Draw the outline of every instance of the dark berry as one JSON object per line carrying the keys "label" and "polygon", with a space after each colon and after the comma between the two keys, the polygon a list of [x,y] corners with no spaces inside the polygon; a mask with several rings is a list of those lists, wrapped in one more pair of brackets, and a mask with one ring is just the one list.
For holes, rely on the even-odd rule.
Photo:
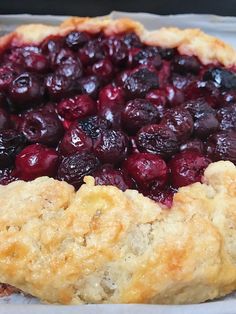
{"label": "dark berry", "polygon": [[127,47],[124,42],[116,38],[108,38],[110,39],[105,39],[102,44],[103,50],[107,56],[111,59],[114,64],[116,64],[120,65],[125,63],[127,59],[128,53]]}
{"label": "dark berry", "polygon": [[11,166],[17,153],[23,148],[25,144],[25,140],[23,135],[17,131],[15,130],[10,129],[6,130],[2,130],[0,133],[0,169]]}
{"label": "dark berry", "polygon": [[128,102],[125,107],[122,111],[122,124],[124,128],[132,134],[134,134],[140,129],[144,126],[150,124],[154,124],[158,122],[160,120],[159,113],[158,109],[153,104],[148,101],[144,99],[135,99]]}
{"label": "dark berry", "polygon": [[203,99],[195,99],[197,100],[193,100],[185,102],[183,106],[184,106],[184,108],[188,110],[191,114],[194,119],[194,120],[202,117],[208,114],[215,114],[215,110]]}
{"label": "dark berry", "polygon": [[147,153],[136,153],[129,156],[128,158],[124,163],[124,168],[127,173],[134,179],[141,188],[146,189],[150,189],[154,185],[159,188],[164,186],[167,181],[168,177],[168,169],[166,164],[164,160],[158,156],[153,154]]}
{"label": "dark berry", "polygon": [[93,139],[97,139],[102,132],[110,128],[110,123],[105,119],[101,117],[97,116],[92,116],[79,121],[79,124],[82,129],[87,135]]}
{"label": "dark berry", "polygon": [[137,145],[138,147],[141,151],[159,154],[164,157],[169,157],[178,151],[180,143],[179,142],[175,134],[172,130],[165,126],[153,124],[153,125],[146,126],[144,127],[138,132],[137,137]]}
{"label": "dark berry", "polygon": [[20,129],[26,138],[30,143],[39,143],[47,145],[56,145],[62,136],[63,134],[63,127],[61,122],[58,118],[56,114],[48,112],[38,111],[33,111],[28,113],[24,116],[22,124]]}
{"label": "dark berry", "polygon": [[160,54],[162,58],[166,60],[170,60],[174,57],[176,53],[175,49],[171,48],[163,48],[159,47],[158,49]]}
{"label": "dark berry", "polygon": [[43,73],[47,71],[49,67],[49,63],[47,59],[44,55],[40,53],[36,53],[32,51],[26,51],[24,54],[24,58],[25,68],[29,71]]}
{"label": "dark berry", "polygon": [[14,77],[14,73],[12,68],[10,66],[6,65],[5,65],[1,67],[0,68],[0,91],[7,91],[7,90],[11,83]]}
{"label": "dark berry", "polygon": [[223,130],[227,130],[231,129],[236,130],[236,103],[232,104],[229,104],[226,106],[218,110],[217,115],[217,117],[220,123],[220,129]]}
{"label": "dark berry", "polygon": [[80,59],[70,58],[69,59],[60,63],[56,70],[57,75],[61,75],[71,79],[72,80],[76,80],[81,77],[83,72],[82,70],[82,66],[79,60]]}
{"label": "dark berry", "polygon": [[215,132],[219,129],[219,122],[216,117],[215,114],[209,113],[208,114],[204,114],[204,115],[195,120],[194,125],[194,135],[199,138],[205,139],[206,138],[211,134]]}
{"label": "dark berry", "polygon": [[204,151],[204,146],[203,142],[199,139],[193,139],[191,140],[190,138],[190,140],[186,142],[180,146],[180,151],[191,150],[195,150],[199,152],[199,153],[203,153]]}
{"label": "dark berry", "polygon": [[212,81],[218,85],[219,86],[226,89],[231,89],[236,90],[236,74],[232,71],[225,69],[217,67],[205,71],[204,76],[203,75],[204,80],[208,80]]}
{"label": "dark berry", "polygon": [[149,47],[139,51],[134,57],[133,60],[133,65],[139,65],[137,64],[146,65],[152,66],[157,69],[160,69],[162,65],[162,62],[161,57],[157,48],[155,47]]}
{"label": "dark berry", "polygon": [[77,122],[73,124],[72,124],[68,130],[66,132],[60,144],[60,151],[61,151],[63,155],[69,155],[73,154],[77,152],[81,153],[82,152],[87,152],[91,150],[92,148],[92,140],[82,129]]}
{"label": "dark berry", "polygon": [[86,44],[90,39],[90,35],[89,34],[84,32],[72,31],[67,35],[65,39],[66,45],[70,48],[74,50],[78,50],[78,48],[80,48]]}
{"label": "dark berry", "polygon": [[63,158],[58,168],[57,178],[60,180],[65,181],[71,184],[77,189],[80,187],[83,182],[83,178],[86,176],[91,175],[98,169],[99,165],[99,160],[93,154],[89,153],[76,153],[76,154]]}
{"label": "dark berry", "polygon": [[165,88],[165,91],[167,102],[171,107],[179,106],[180,105],[184,102],[185,98],[184,92],[171,85],[167,85]]}
{"label": "dark berry", "polygon": [[138,48],[142,47],[142,44],[138,36],[133,32],[129,32],[124,34],[122,39],[125,44],[126,44],[128,48],[134,47]]}
{"label": "dark berry", "polygon": [[0,185],[6,185],[12,182],[17,180],[17,178],[13,173],[12,169],[7,168],[5,169],[0,169]]}
{"label": "dark berry", "polygon": [[98,76],[101,79],[105,81],[109,80],[112,76],[113,72],[113,66],[111,62],[108,58],[103,58],[105,59],[100,60],[97,62],[93,64],[92,69],[93,74]]}
{"label": "dark berry", "polygon": [[127,155],[128,151],[128,145],[129,145],[127,137],[123,132],[114,130],[106,130],[108,131],[103,131],[96,141],[94,145],[94,151],[95,155],[99,158],[102,163],[109,163],[116,164],[124,160]]}
{"label": "dark berry", "polygon": [[79,118],[79,119],[92,115],[96,112],[96,105],[94,101],[90,96],[86,95],[76,95],[76,96],[65,99],[60,102],[57,107],[58,112],[60,116],[67,120],[74,120]]}
{"label": "dark berry", "polygon": [[57,74],[53,73],[55,74],[50,74],[46,79],[46,88],[48,93],[51,98],[55,99],[59,99],[65,96],[70,93],[73,87],[70,79],[62,75]]}
{"label": "dark berry", "polygon": [[158,89],[154,89],[156,90],[150,90],[152,91],[148,92],[145,98],[149,101],[153,103],[154,104],[158,105],[161,104],[166,105],[167,101],[166,95],[165,91]]}
{"label": "dark berry", "polygon": [[161,124],[165,125],[173,131],[180,142],[184,142],[186,140],[191,136],[193,129],[193,127],[194,123],[191,115],[188,110],[181,108],[174,108],[176,109],[171,109],[166,112],[161,122]]}
{"label": "dark berry", "polygon": [[196,182],[200,182],[203,175],[204,171],[211,161],[200,153],[196,151],[192,151],[188,150],[189,151],[184,151],[180,153],[173,157],[171,161],[170,160],[169,165],[171,172],[171,178],[173,186],[177,188],[191,184]]}
{"label": "dark berry", "polygon": [[29,146],[28,146],[19,153],[16,157],[16,173],[19,178],[23,180],[29,181],[41,176],[54,176],[56,173],[58,162],[58,155],[56,151],[52,148],[48,148],[40,144],[34,144]]}
{"label": "dark berry", "polygon": [[200,63],[196,57],[192,56],[176,55],[173,60],[172,63],[173,71],[174,71],[181,74],[185,74],[189,73],[198,74],[200,70]]}
{"label": "dark berry", "polygon": [[13,103],[21,105],[23,107],[25,107],[25,104],[33,104],[40,101],[42,98],[44,94],[44,87],[42,83],[39,78],[35,75],[31,73],[23,73],[17,77],[13,80],[9,87],[9,95],[10,99]]}
{"label": "dark berry", "polygon": [[214,161],[223,160],[227,160],[231,161],[236,164],[236,132],[232,130],[227,130],[229,131],[222,131],[214,134],[209,137],[206,144],[206,150],[209,157]]}
{"label": "dark berry", "polygon": [[99,79],[95,76],[86,76],[88,77],[84,77],[79,80],[79,85],[80,89],[83,94],[86,94],[94,98],[96,98],[99,91],[100,83]]}
{"label": "dark berry", "polygon": [[125,81],[124,84],[125,89],[128,96],[132,98],[136,97],[143,97],[150,90],[158,87],[158,79],[157,75],[153,72],[145,68],[142,68],[129,75]]}
{"label": "dark berry", "polygon": [[115,169],[108,165],[109,166],[104,166],[98,170],[92,175],[95,179],[95,184],[98,185],[110,185],[118,187],[120,190],[124,191],[132,187],[132,180],[129,178],[120,170]]}
{"label": "dark berry", "polygon": [[148,193],[146,195],[146,193],[143,195],[147,196],[154,201],[160,203],[164,205],[168,208],[171,208],[173,203],[173,199],[175,191],[173,189],[169,188],[164,188],[166,189],[155,189],[154,191],[152,190]]}
{"label": "dark berry", "polygon": [[3,108],[0,108],[0,130],[7,129],[11,127],[11,123],[10,116]]}
{"label": "dark berry", "polygon": [[92,64],[103,58],[104,56],[103,50],[101,48],[101,44],[99,41],[95,39],[96,40],[91,40],[86,43],[79,51],[78,54],[80,59],[84,66],[85,65]]}

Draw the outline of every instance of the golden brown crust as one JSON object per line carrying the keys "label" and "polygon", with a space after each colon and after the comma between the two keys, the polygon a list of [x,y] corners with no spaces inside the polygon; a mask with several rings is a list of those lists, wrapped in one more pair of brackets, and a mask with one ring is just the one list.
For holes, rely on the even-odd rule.
{"label": "golden brown crust", "polygon": [[236,52],[231,46],[216,38],[206,34],[198,29],[187,29],[181,30],[177,28],[164,28],[154,31],[148,31],[139,23],[130,19],[123,19],[113,20],[109,18],[79,18],[74,17],[66,20],[58,27],[39,24],[33,24],[20,26],[11,34],[0,39],[0,46],[4,45],[8,42],[12,40],[16,42],[20,42],[39,43],[45,38],[50,35],[63,35],[75,29],[83,31],[87,31],[95,33],[102,31],[109,35],[109,34],[120,33],[128,31],[135,31],[143,42],[148,44],[157,45],[164,47],[176,47],[181,54],[194,55],[198,56],[203,64],[216,63],[220,63],[227,67],[231,67],[236,66]]}
{"label": "golden brown crust", "polygon": [[222,296],[236,289],[236,168],[232,163],[222,161],[210,164],[204,174],[205,184],[198,183],[182,188],[176,194],[171,210],[163,209],[156,203],[133,190],[122,191],[110,186],[94,186],[94,179],[90,177],[85,178],[86,183],[75,193],[73,188],[66,183],[45,177],[39,178],[31,182],[18,181],[5,186],[0,186],[0,281],[10,284],[47,302],[68,304],[91,303],[152,303],[171,304],[196,303]]}

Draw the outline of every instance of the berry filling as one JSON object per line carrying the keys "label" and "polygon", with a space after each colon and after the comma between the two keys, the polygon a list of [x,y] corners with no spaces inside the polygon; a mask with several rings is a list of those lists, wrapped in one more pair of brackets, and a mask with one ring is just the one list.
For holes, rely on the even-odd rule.
{"label": "berry filling", "polygon": [[204,171],[210,162],[220,160],[229,160],[236,164],[236,76],[235,69],[227,69],[220,65],[203,65],[196,56],[180,55],[177,50],[144,45],[135,33],[131,32],[109,36],[102,33],[92,34],[85,32],[73,31],[64,36],[50,36],[38,45],[25,45],[9,44],[0,54],[0,184],[7,184],[17,179],[31,180],[44,175],[63,180],[79,188],[83,182],[84,175],[93,175],[97,185],[113,185],[124,191],[130,188],[136,189],[153,200],[171,207],[173,196],[177,188],[201,181]]}

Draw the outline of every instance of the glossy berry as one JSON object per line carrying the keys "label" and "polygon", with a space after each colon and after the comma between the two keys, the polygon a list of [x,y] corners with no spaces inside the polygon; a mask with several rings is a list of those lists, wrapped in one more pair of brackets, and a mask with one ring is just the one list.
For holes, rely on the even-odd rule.
{"label": "glossy berry", "polygon": [[16,155],[24,146],[25,144],[25,140],[23,135],[17,131],[12,129],[7,129],[9,130],[4,130],[0,131],[0,169],[6,168],[7,167],[12,166],[13,163]]}
{"label": "glossy berry", "polygon": [[60,75],[65,76],[65,77],[70,79],[73,84],[75,82],[72,82],[78,79],[82,76],[83,72],[81,63],[79,59],[74,57],[71,57],[61,62],[60,63],[56,69],[55,73],[58,75]]}
{"label": "glossy berry", "polygon": [[62,136],[63,134],[63,129],[61,121],[58,118],[56,114],[48,112],[38,111],[33,111],[28,113],[24,116],[22,124],[20,128],[21,131],[24,135],[27,140],[31,143],[39,143],[47,145],[52,146],[56,145]]}
{"label": "glossy berry", "polygon": [[88,77],[84,77],[79,80],[79,87],[82,93],[85,94],[86,94],[94,98],[96,98],[99,91],[100,83],[99,79],[95,76],[86,76]]}
{"label": "glossy berry", "polygon": [[65,41],[67,46],[72,49],[76,51],[80,48],[84,46],[90,39],[90,35],[88,33],[84,32],[72,31],[66,36]]}
{"label": "glossy berry", "polygon": [[74,121],[72,120],[79,119],[95,114],[96,110],[96,105],[94,101],[90,96],[86,95],[77,95],[72,97],[64,99],[58,104],[57,109],[60,116],[67,120]]}
{"label": "glossy berry", "polygon": [[207,70],[203,77],[205,80],[209,80],[212,81],[219,86],[226,89],[231,89],[236,90],[236,74],[233,72],[229,70],[217,67]]}
{"label": "glossy berry", "polygon": [[164,157],[169,157],[173,154],[177,152],[180,144],[174,132],[169,128],[165,126],[153,124],[153,125],[146,126],[141,129],[138,133],[136,142],[138,147],[140,151],[158,154]]}
{"label": "glossy berry", "polygon": [[226,106],[218,110],[217,115],[217,117],[220,123],[220,129],[223,130],[230,130],[228,129],[236,130],[236,103],[232,104],[229,104]]}
{"label": "glossy berry", "polygon": [[167,102],[171,107],[179,106],[180,105],[184,102],[185,98],[184,92],[171,85],[167,85],[166,87],[165,85],[165,91]]}
{"label": "glossy berry", "polygon": [[71,184],[77,189],[80,187],[83,182],[83,178],[88,175],[93,175],[94,172],[98,169],[99,165],[99,160],[93,154],[89,153],[77,153],[64,158],[63,158],[58,168],[57,178],[60,180],[65,181]]}
{"label": "glossy berry", "polygon": [[99,159],[102,163],[108,163],[117,164],[124,160],[127,155],[129,146],[127,137],[123,132],[114,130],[106,130],[108,131],[103,131],[96,141],[93,150],[95,154]]}
{"label": "glossy berry", "polygon": [[7,90],[11,83],[14,77],[14,72],[12,68],[10,66],[6,65],[0,67],[0,91],[7,91]]}
{"label": "glossy berry", "polygon": [[99,97],[99,108],[102,110],[109,107],[109,108],[117,106],[121,106],[124,105],[125,99],[125,97],[123,89],[120,87],[116,87],[109,84],[100,90]]}
{"label": "glossy berry", "polygon": [[94,39],[87,42],[78,52],[79,57],[83,65],[87,65],[92,64],[100,60],[101,59],[103,59],[104,55],[103,49],[101,48],[101,44],[98,40]]}
{"label": "glossy berry", "polygon": [[114,169],[112,166],[108,165],[104,166],[98,170],[92,175],[95,179],[95,184],[98,185],[110,185],[118,187],[120,190],[124,191],[132,187],[132,180],[127,177],[121,170]]}
{"label": "glossy berry", "polygon": [[25,73],[21,74],[12,81],[9,87],[9,97],[12,102],[23,107],[27,104],[33,104],[39,102],[42,98],[44,94],[44,87],[38,76],[35,75],[31,73]]}
{"label": "glossy berry", "polygon": [[133,47],[137,48],[141,48],[142,46],[142,44],[139,37],[133,32],[129,32],[124,34],[122,40],[126,45],[129,48]]}
{"label": "glossy berry", "polygon": [[170,160],[169,165],[171,172],[171,179],[173,186],[177,188],[191,184],[196,182],[200,182],[206,168],[210,162],[210,160],[198,152],[188,150],[190,151],[184,151],[180,153],[173,157],[171,161]]}
{"label": "glossy berry", "polygon": [[130,155],[124,164],[124,168],[127,173],[136,181],[139,186],[145,189],[150,189],[154,185],[159,188],[164,186],[167,181],[168,177],[168,169],[166,164],[164,160],[158,156],[153,154],[147,153],[137,153]]}
{"label": "glossy berry", "polygon": [[134,134],[140,129],[144,126],[150,124],[154,124],[158,122],[160,120],[159,113],[158,109],[151,103],[144,99],[135,99],[128,102],[122,111],[122,124],[125,130],[127,130],[129,133]]}
{"label": "glossy berry", "polygon": [[165,91],[164,91],[160,89],[154,89],[147,93],[145,98],[149,101],[153,103],[154,104],[158,105],[161,104],[166,105],[167,101],[166,95]]}
{"label": "glossy berry", "polygon": [[172,130],[175,134],[177,138],[180,142],[184,142],[186,140],[191,136],[193,129],[193,127],[194,123],[191,115],[188,110],[181,108],[174,108],[176,109],[171,109],[165,113],[163,118],[161,122],[161,124],[166,126]]}
{"label": "glossy berry", "polygon": [[77,122],[74,122],[66,132],[60,144],[60,150],[63,155],[69,155],[73,154],[77,152],[86,152],[91,151],[92,147],[92,140],[82,129]]}
{"label": "glossy berry", "polygon": [[150,66],[157,69],[160,69],[162,65],[162,60],[158,50],[156,47],[148,47],[148,48],[140,50],[139,51],[134,57],[133,60],[133,65],[139,65],[137,64]]}
{"label": "glossy berry", "polygon": [[203,154],[204,150],[204,142],[203,144],[202,140],[198,139],[193,139],[191,140],[190,138],[190,140],[184,143],[180,146],[180,151],[191,150],[195,150],[202,154]]}
{"label": "glossy berry", "polygon": [[101,117],[97,116],[92,116],[79,121],[79,124],[83,131],[90,137],[94,140],[97,139],[102,132],[109,129],[110,127],[110,123],[105,119]]}
{"label": "glossy berry", "polygon": [[127,59],[128,53],[127,47],[124,42],[116,38],[108,38],[110,39],[105,39],[102,44],[103,50],[107,56],[111,59],[114,64],[121,65],[125,63]]}
{"label": "glossy berry", "polygon": [[146,93],[150,91],[150,90],[158,87],[158,78],[156,74],[146,68],[143,68],[136,71],[129,76],[127,78],[124,83],[124,87],[127,94],[130,98],[144,97]]}
{"label": "glossy berry", "polygon": [[46,89],[49,96],[53,99],[59,99],[64,97],[70,93],[73,87],[71,84],[71,83],[70,79],[62,75],[53,73],[47,76],[45,86],[46,84]]}
{"label": "glossy berry", "polygon": [[111,62],[108,58],[107,58],[100,60],[92,65],[92,72],[93,74],[98,76],[101,79],[105,81],[109,80],[112,76],[113,72],[113,66]]}
{"label": "glossy berry", "polygon": [[227,130],[229,131],[222,131],[214,134],[209,137],[206,144],[206,150],[208,155],[213,161],[224,160],[228,160],[234,162],[232,163],[236,163],[236,132],[232,130]]}
{"label": "glossy berry", "polygon": [[210,106],[215,107],[222,104],[221,103],[220,91],[219,89],[213,82],[209,81],[194,81],[185,87],[184,91],[185,93],[185,99],[188,100],[192,100],[201,98],[205,100]]}
{"label": "glossy berry", "polygon": [[148,193],[144,193],[145,196],[149,196],[148,197],[156,202],[160,203],[168,208],[171,208],[173,203],[173,199],[175,191],[173,189],[169,188],[164,188],[166,189],[155,189],[154,191],[152,190]]}
{"label": "glossy berry", "polygon": [[215,115],[216,114],[209,113],[207,114],[205,114],[199,118],[195,120],[194,125],[194,133],[196,137],[204,139],[208,137],[211,134],[216,132],[219,128],[219,123]]}
{"label": "glossy berry", "polygon": [[41,73],[45,73],[49,68],[49,63],[46,57],[42,54],[38,52],[37,53],[32,51],[26,51],[24,54],[24,60],[25,68],[29,71]]}
{"label": "glossy berry", "polygon": [[2,130],[7,129],[11,127],[11,123],[10,116],[3,108],[0,108],[0,130]]}
{"label": "glossy berry", "polygon": [[0,169],[0,185],[6,185],[12,182],[17,180],[18,179],[13,173],[12,169],[8,168],[4,168],[6,169]]}
{"label": "glossy berry", "polygon": [[173,70],[174,71],[181,74],[191,73],[196,74],[200,71],[200,63],[196,57],[192,56],[188,56],[184,55],[180,56],[181,55],[176,55],[173,60],[172,62]]}
{"label": "glossy berry", "polygon": [[20,179],[27,181],[32,180],[40,176],[55,176],[58,163],[58,155],[56,151],[52,148],[48,148],[40,144],[34,144],[29,146],[28,146],[19,153],[16,157],[16,170],[15,172]]}
{"label": "glossy berry", "polygon": [[188,110],[191,114],[194,119],[195,120],[200,118],[206,115],[211,114],[215,115],[215,110],[210,106],[208,102],[207,102],[203,99],[199,99],[188,101],[186,101],[183,106],[184,106],[184,108]]}

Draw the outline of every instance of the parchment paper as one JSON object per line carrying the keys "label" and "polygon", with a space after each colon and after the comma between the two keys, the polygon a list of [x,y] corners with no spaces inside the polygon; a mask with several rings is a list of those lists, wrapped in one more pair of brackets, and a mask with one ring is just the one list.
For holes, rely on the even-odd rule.
{"label": "parchment paper", "polygon": [[[50,314],[54,313],[63,314],[67,313],[72,314],[76,313],[85,314],[91,313],[118,314],[122,313],[127,314],[218,314],[236,314],[236,294],[232,294],[222,299],[201,304],[189,305],[181,305],[177,306],[173,305],[91,305],[69,306],[53,305],[42,305],[36,298],[26,297],[20,294],[14,294],[8,297],[0,298],[0,314]],[[122,17],[129,17],[139,21],[144,24],[147,29],[153,30],[161,27],[174,26],[181,28],[200,28],[207,33],[222,39],[236,48],[236,17],[223,17],[212,15],[199,15],[193,14],[173,15],[163,16],[145,13],[136,13],[118,12],[114,11],[109,16],[115,19]],[[44,16],[23,14],[25,15],[0,15],[0,36],[12,30],[18,25],[30,23],[44,23],[56,25],[62,21],[68,16],[52,16],[48,15]],[[79,12],[75,13],[79,16]]]}

